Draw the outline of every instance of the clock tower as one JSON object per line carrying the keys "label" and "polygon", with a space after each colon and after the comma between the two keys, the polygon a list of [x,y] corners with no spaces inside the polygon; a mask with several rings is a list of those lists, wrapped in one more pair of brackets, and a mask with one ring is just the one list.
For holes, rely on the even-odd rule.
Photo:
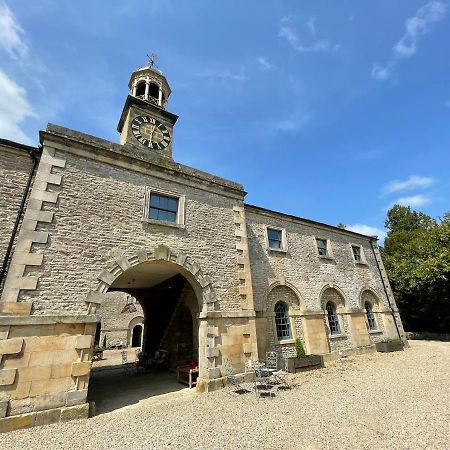
{"label": "clock tower", "polygon": [[148,65],[133,72],[129,82],[130,93],[127,98],[116,130],[120,133],[120,145],[132,145],[144,148],[148,151],[172,159],[173,127],[179,117],[166,110],[168,99],[172,91],[165,77],[160,70],[156,68],[153,55],[149,61]]}

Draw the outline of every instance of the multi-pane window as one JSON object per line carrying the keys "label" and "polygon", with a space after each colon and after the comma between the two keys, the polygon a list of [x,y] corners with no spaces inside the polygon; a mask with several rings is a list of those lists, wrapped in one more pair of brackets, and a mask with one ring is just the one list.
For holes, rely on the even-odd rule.
{"label": "multi-pane window", "polygon": [[328,256],[327,241],[328,240],[320,239],[316,239],[317,246],[318,252],[320,256]]}
{"label": "multi-pane window", "polygon": [[281,340],[291,338],[291,331],[287,304],[281,301],[278,301],[275,306],[275,320],[277,335],[278,340]]}
{"label": "multi-pane window", "polygon": [[370,331],[376,330],[378,328],[377,327],[371,304],[369,302],[365,302],[365,308],[368,325]]}
{"label": "multi-pane window", "polygon": [[150,198],[149,218],[152,219],[177,223],[178,202],[178,198],[162,195],[151,191]]}
{"label": "multi-pane window", "polygon": [[280,230],[275,229],[267,228],[267,232],[268,242],[269,248],[272,249],[280,250],[283,248],[282,241],[282,231]]}
{"label": "multi-pane window", "polygon": [[362,262],[361,249],[361,247],[360,246],[352,245],[352,248],[354,259],[357,262]]}
{"label": "multi-pane window", "polygon": [[328,302],[326,306],[326,307],[328,322],[331,334],[334,335],[340,334],[340,327],[338,317],[336,311],[336,307],[332,302]]}

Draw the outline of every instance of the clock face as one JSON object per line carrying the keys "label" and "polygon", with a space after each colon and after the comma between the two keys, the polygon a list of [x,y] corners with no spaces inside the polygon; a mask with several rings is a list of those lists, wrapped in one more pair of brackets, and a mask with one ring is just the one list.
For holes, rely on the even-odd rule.
{"label": "clock face", "polygon": [[131,129],[134,136],[141,144],[149,148],[157,150],[165,149],[170,144],[170,134],[166,127],[158,120],[149,116],[136,116],[131,123]]}

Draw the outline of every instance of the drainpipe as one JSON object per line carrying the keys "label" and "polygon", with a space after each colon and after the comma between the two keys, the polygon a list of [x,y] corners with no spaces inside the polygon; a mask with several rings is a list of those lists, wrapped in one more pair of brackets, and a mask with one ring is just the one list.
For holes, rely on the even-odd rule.
{"label": "drainpipe", "polygon": [[371,245],[375,260],[377,264],[377,266],[382,282],[388,303],[392,316],[397,333],[400,340],[403,341],[398,325],[396,320],[395,313],[394,309],[391,303],[389,298],[389,294],[385,283],[383,279],[383,276],[381,268],[376,255],[374,245],[372,239],[371,244]]}
{"label": "drainpipe", "polygon": [[38,161],[37,154],[41,154],[40,153],[43,147],[39,146],[38,149],[33,149],[28,153],[32,159],[32,165],[29,174],[27,182],[22,198],[13,229],[6,252],[2,265],[0,269],[0,286],[2,286],[3,279],[4,279],[7,273],[11,254],[14,243],[19,227],[24,211],[26,202],[35,172]]}

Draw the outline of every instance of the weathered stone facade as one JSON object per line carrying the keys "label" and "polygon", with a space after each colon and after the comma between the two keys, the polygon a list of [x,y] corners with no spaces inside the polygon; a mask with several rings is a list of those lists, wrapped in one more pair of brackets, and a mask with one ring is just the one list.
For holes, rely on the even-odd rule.
{"label": "weathered stone facade", "polygon": [[[142,324],[142,344],[145,351],[165,347],[171,355],[171,369],[194,358],[199,364],[198,390],[203,391],[221,386],[223,359],[229,359],[235,371],[242,372],[246,361],[264,358],[267,350],[278,349],[286,356],[294,355],[296,338],[302,340],[308,353],[340,355],[358,348],[366,349],[382,338],[404,336],[402,326],[376,244],[376,239],[326,225],[244,204],[245,193],[242,185],[178,164],[172,160],[172,142],[159,151],[148,149],[156,127],[171,130],[177,117],[164,110],[170,90],[159,72],[146,68],[135,73],[129,83],[133,93],[128,98],[119,125],[121,145],[54,125],[40,133],[42,152],[2,292],[0,343],[14,355],[13,359],[3,357],[0,375],[3,418],[26,413],[25,424],[38,423],[38,410],[47,408],[58,420],[69,414],[62,410],[84,402],[97,321],[102,324],[98,344],[117,339],[133,346],[133,329]],[[14,183],[2,186],[2,203],[6,205],[1,221],[7,235],[17,202]],[[158,99],[134,98],[144,73],[161,80]],[[56,347],[42,348],[42,355],[30,356],[28,340],[51,335]],[[279,337],[275,306],[279,301],[287,307],[288,337]],[[328,301],[336,307],[340,333],[330,333],[326,309]],[[25,179],[21,156],[1,170],[11,178],[16,166],[19,180]],[[283,243],[278,250],[268,246],[268,227],[279,230]],[[160,210],[151,202],[156,198],[176,200],[176,211]],[[364,305],[368,302],[374,311],[377,327],[369,332]],[[136,119],[152,124],[138,141],[136,135]],[[330,253],[325,257],[319,255],[315,238],[326,240]],[[58,353],[63,347],[72,357],[61,368]],[[154,218],[155,209],[174,216],[170,221]],[[351,245],[358,246],[362,253],[361,261],[355,261]],[[0,152],[2,159],[18,150],[14,149]],[[23,368],[35,367],[31,360],[39,360],[39,370]],[[16,345],[18,336],[25,342],[25,347]],[[33,389],[40,383],[48,387]]]}

